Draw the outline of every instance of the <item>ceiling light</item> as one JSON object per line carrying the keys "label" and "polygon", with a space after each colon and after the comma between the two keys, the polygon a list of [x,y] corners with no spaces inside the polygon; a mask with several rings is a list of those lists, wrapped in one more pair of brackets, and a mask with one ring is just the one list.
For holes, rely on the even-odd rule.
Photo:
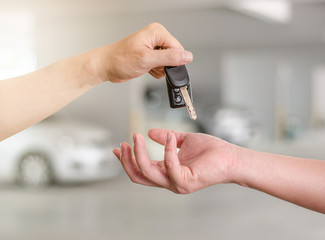
{"label": "ceiling light", "polygon": [[254,17],[261,19],[265,21],[276,23],[286,23],[290,21],[292,13],[291,10],[291,5],[289,1],[283,0],[244,0],[238,1],[232,1],[229,6],[233,9]]}

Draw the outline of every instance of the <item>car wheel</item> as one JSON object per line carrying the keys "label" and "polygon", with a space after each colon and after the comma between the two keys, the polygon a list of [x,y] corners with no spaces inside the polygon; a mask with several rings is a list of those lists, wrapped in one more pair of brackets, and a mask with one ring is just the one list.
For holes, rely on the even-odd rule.
{"label": "car wheel", "polygon": [[41,153],[34,152],[24,155],[21,159],[19,165],[18,178],[18,182],[22,185],[26,187],[43,187],[48,186],[52,183],[53,179],[53,175],[51,166],[49,161],[47,157]]}

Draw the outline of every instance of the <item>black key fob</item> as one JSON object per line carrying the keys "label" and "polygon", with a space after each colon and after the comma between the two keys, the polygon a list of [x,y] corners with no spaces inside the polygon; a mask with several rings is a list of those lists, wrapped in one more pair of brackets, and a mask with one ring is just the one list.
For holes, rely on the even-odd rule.
{"label": "black key fob", "polygon": [[180,66],[175,66],[177,67],[169,66],[164,67],[164,68],[166,75],[166,81],[168,96],[171,109],[172,108],[176,108],[185,107],[186,105],[180,90],[181,87],[186,87],[188,92],[191,98],[191,92],[190,81],[187,70],[184,64]]}

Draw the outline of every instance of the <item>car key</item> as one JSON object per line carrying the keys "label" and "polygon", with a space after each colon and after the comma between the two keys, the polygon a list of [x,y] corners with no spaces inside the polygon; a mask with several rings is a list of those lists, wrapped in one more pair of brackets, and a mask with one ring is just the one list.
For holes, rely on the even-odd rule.
{"label": "car key", "polygon": [[185,65],[177,66],[176,67],[170,66],[165,67],[167,89],[169,98],[170,106],[172,108],[177,108],[186,106],[190,117],[193,121],[197,119],[197,115],[194,108],[191,97],[191,93],[190,80]]}

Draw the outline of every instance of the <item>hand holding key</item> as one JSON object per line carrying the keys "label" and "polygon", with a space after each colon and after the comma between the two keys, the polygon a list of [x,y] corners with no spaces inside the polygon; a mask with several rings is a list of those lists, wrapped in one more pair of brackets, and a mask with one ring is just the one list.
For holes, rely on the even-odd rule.
{"label": "hand holding key", "polygon": [[[114,43],[88,51],[79,55],[63,59],[55,63],[37,71],[5,81],[1,81],[0,88],[0,141],[42,120],[60,109],[96,85],[106,81],[110,81],[114,83],[120,83],[140,76],[148,72],[156,78],[162,78],[165,74],[163,66],[177,66],[191,62],[193,57],[191,53],[185,50],[179,42],[159,23],[152,23],[127,37]],[[163,51],[156,51],[156,46],[165,48]],[[14,96],[19,96],[19,102]]]}
{"label": "hand holding key", "polygon": [[[191,52],[185,51],[182,45],[159,23],[152,23],[127,37],[109,45],[97,49],[97,51],[93,54],[97,59],[93,61],[95,68],[95,72],[102,81],[106,81],[108,80],[115,83],[123,82],[140,76],[148,72],[156,78],[160,78],[165,75],[163,67],[166,66],[176,66],[189,63],[192,61],[193,57]],[[154,50],[158,48],[163,48],[164,50],[160,51]]]}

